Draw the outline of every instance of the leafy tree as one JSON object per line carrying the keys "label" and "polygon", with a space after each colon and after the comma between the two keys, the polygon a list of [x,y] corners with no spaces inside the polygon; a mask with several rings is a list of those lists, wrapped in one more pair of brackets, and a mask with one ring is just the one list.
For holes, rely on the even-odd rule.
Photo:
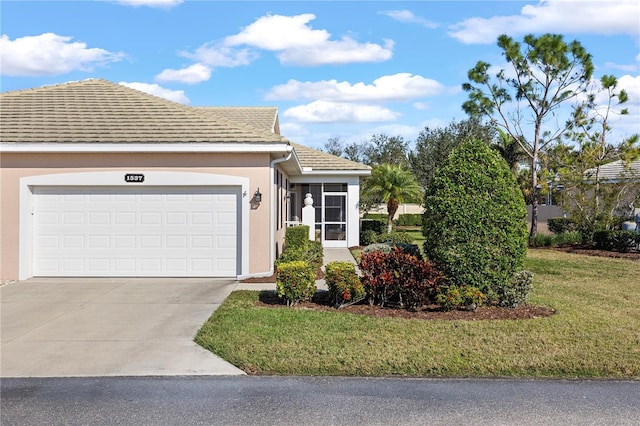
{"label": "leafy tree", "polygon": [[322,151],[354,161],[366,164],[372,166],[385,163],[403,165],[408,165],[408,143],[400,136],[395,136],[391,137],[384,134],[374,134],[369,141],[353,142],[348,144],[339,136],[335,136],[328,139]]}
{"label": "leafy tree", "polygon": [[325,142],[323,151],[332,155],[340,157],[344,154],[344,143],[341,137],[339,136],[334,136],[330,138]]}
{"label": "leafy tree", "polygon": [[437,167],[443,163],[453,149],[465,141],[473,139],[484,141],[492,141],[495,136],[495,131],[491,126],[484,124],[477,118],[470,119],[451,123],[447,126],[443,128],[426,128],[420,132],[416,141],[415,150],[409,154],[409,160],[413,171],[425,188],[429,186],[435,174]]}
{"label": "leafy tree", "polygon": [[452,151],[443,165],[438,168],[431,184],[426,190],[423,232],[426,238],[423,252],[444,272],[449,285],[476,287],[493,299],[499,298],[503,288],[509,286],[517,273],[522,270],[527,248],[526,210],[522,194],[506,162],[485,143],[477,141],[467,141]]}
{"label": "leafy tree", "polygon": [[[601,78],[597,90],[592,90],[585,101],[575,107],[566,135],[569,144],[562,144],[551,152],[550,159],[564,188],[561,204],[581,230],[585,239],[589,242],[594,231],[610,229],[614,226],[614,212],[623,210],[628,202],[640,196],[640,187],[632,178],[636,179],[640,176],[619,176],[614,182],[603,177],[601,170],[604,165],[619,160],[624,166],[639,157],[640,149],[638,144],[639,136],[636,134],[615,144],[608,141],[612,117],[629,113],[626,109],[620,109],[628,100],[628,94],[623,90],[617,91],[617,78],[608,74]],[[605,98],[604,105],[598,105],[598,100]]]}
{"label": "leafy tree", "polygon": [[383,164],[391,164],[404,166],[408,166],[408,143],[400,136],[396,136],[390,137],[384,134],[374,134],[371,138],[370,142],[364,149],[365,163],[371,166]]}
{"label": "leafy tree", "polygon": [[591,56],[578,41],[565,42],[562,35],[554,34],[545,34],[539,37],[531,35],[525,36],[523,45],[506,35],[499,35],[497,43],[511,70],[502,69],[494,73],[489,63],[480,61],[468,73],[469,82],[463,84],[463,89],[469,93],[469,98],[463,105],[463,109],[472,117],[488,117],[514,139],[522,147],[529,159],[531,171],[532,214],[530,238],[537,234],[537,215],[538,167],[539,155],[560,138],[566,128],[558,126],[553,118],[563,104],[584,93],[593,73],[593,67]]}
{"label": "leafy tree", "polygon": [[370,177],[365,180],[363,186],[363,192],[374,198],[379,202],[383,202],[387,204],[388,219],[387,222],[387,232],[392,232],[392,221],[400,203],[407,202],[421,202],[422,196],[422,189],[410,170],[403,168],[402,166],[385,163],[374,166]]}
{"label": "leafy tree", "polygon": [[349,160],[361,163],[366,163],[364,157],[365,159],[364,149],[367,144],[361,143],[359,144],[354,142],[345,146],[343,156]]}

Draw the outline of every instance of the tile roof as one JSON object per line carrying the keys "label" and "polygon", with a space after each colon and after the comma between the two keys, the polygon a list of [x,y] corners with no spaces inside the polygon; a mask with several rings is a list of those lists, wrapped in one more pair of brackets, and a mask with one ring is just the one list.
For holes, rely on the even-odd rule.
{"label": "tile roof", "polygon": [[329,171],[352,170],[365,171],[372,170],[369,166],[339,157],[295,143],[291,143],[297,154],[302,167],[308,167],[315,171]]}
{"label": "tile roof", "polygon": [[265,131],[280,134],[277,107],[222,107],[208,106],[206,107],[193,107],[200,112],[207,114],[212,118],[221,117],[254,128]]}
{"label": "tile roof", "polygon": [[192,107],[173,102],[102,79],[86,80],[0,94],[0,140],[3,144],[20,143],[240,143],[292,144],[302,167],[317,171],[368,171],[371,167],[298,144],[294,144],[280,135],[277,107]]}
{"label": "tile roof", "polygon": [[[599,174],[600,178],[605,181],[632,180],[640,181],[640,160],[636,160],[625,165],[625,164],[622,160],[618,160],[604,165],[600,167]],[[595,169],[590,169],[585,172],[587,179],[595,176]]]}
{"label": "tile roof", "polygon": [[[279,133],[279,124],[277,108],[273,107],[198,107],[212,116],[218,116],[250,126],[255,126],[263,130]],[[291,143],[295,150],[302,167],[310,168],[315,171],[365,170],[371,170],[368,166],[339,157],[311,148],[295,143]]]}
{"label": "tile roof", "polygon": [[290,142],[278,134],[246,126],[237,121],[231,121],[222,116],[213,117],[197,108],[187,106],[159,98],[122,85],[99,79],[81,81],[26,90],[1,93],[0,98],[0,142],[5,143],[29,142],[34,143],[234,143],[266,143],[281,144]]}

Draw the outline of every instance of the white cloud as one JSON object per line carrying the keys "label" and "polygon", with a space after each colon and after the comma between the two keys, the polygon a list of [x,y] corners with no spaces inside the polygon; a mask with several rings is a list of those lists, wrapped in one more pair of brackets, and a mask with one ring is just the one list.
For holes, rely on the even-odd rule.
{"label": "white cloud", "polygon": [[208,66],[198,63],[197,63],[185,68],[177,70],[171,69],[165,69],[155,77],[156,80],[162,82],[177,82],[189,84],[194,84],[209,80],[211,75],[211,70]]}
{"label": "white cloud", "polygon": [[400,22],[411,23],[415,23],[423,26],[427,28],[433,29],[438,28],[439,24],[428,20],[422,17],[416,15],[412,12],[408,10],[388,10],[381,13],[391,18]]}
{"label": "white cloud", "polygon": [[636,64],[618,64],[611,62],[606,62],[604,66],[605,66],[605,68],[613,69],[623,71],[630,72],[638,70],[638,65]]}
{"label": "white cloud", "polygon": [[270,14],[259,18],[237,34],[203,44],[192,52],[182,51],[180,55],[212,68],[221,67],[235,67],[248,65],[259,57],[259,50],[275,52],[276,56],[282,64],[305,66],[314,66],[328,64],[341,64],[386,61],[392,57],[394,44],[393,40],[384,40],[384,44],[368,43],[361,43],[349,36],[344,36],[338,40],[332,40],[329,31],[313,29],[308,23],[317,17],[312,14],[304,14],[293,16],[271,15]]}
{"label": "white cloud", "polygon": [[118,3],[127,6],[132,6],[136,7],[145,6],[156,8],[168,9],[183,3],[184,0],[118,0]]}
{"label": "white cloud", "polygon": [[[617,78],[618,84],[615,91],[625,90],[628,95],[628,101],[622,105],[612,105],[612,109],[609,115],[609,124],[611,127],[611,131],[607,137],[610,142],[616,144],[621,140],[632,135],[640,132],[640,76],[625,75]],[[601,91],[596,97],[597,109],[601,114],[606,112],[606,104],[608,97],[606,91]],[[618,115],[622,109],[627,109],[629,114],[623,115]],[[599,80],[595,87],[600,87]]]}
{"label": "white cloud", "polygon": [[339,41],[327,41],[321,44],[306,48],[293,48],[282,51],[277,56],[283,65],[315,66],[328,64],[337,65],[357,63],[382,62],[392,58],[394,42],[386,39],[383,46],[373,43],[360,43],[349,37],[344,37]]}
{"label": "white cloud", "polygon": [[224,46],[220,43],[213,42],[204,44],[198,48],[193,53],[185,52],[179,54],[184,57],[189,58],[213,67],[235,67],[249,64],[259,56],[256,52],[251,51],[248,49],[235,49]]}
{"label": "white cloud", "polygon": [[313,14],[303,14],[295,16],[267,15],[257,19],[256,21],[246,27],[237,35],[229,36],[225,38],[225,45],[230,46],[247,45],[266,50],[276,51],[297,48],[313,47],[324,43],[329,40],[331,34],[324,30],[315,30],[306,25],[317,17]]}
{"label": "white cloud", "polygon": [[436,95],[444,91],[445,87],[437,81],[408,73],[400,73],[393,75],[383,76],[373,81],[373,84],[366,84],[362,82],[352,84],[346,81],[340,82],[336,80],[325,80],[314,82],[302,82],[295,80],[290,80],[284,84],[273,87],[265,96],[267,100],[322,99],[320,100],[347,102],[374,101],[376,102],[405,100]]}
{"label": "white cloud", "polygon": [[94,67],[121,60],[125,57],[123,53],[113,53],[100,48],[88,48],[86,43],[80,42],[71,42],[72,37],[62,36],[51,33],[46,33],[36,36],[27,36],[11,40],[8,36],[3,34],[0,39],[0,67],[2,74],[16,76],[35,76],[63,74],[73,71],[91,71]]}
{"label": "white cloud", "polygon": [[522,7],[520,15],[496,16],[489,18],[474,17],[450,26],[449,35],[464,43],[494,43],[499,35],[506,32],[512,36],[533,33],[551,32],[581,34],[628,34],[634,36],[640,35],[640,28],[638,24],[638,16],[640,12],[640,3],[635,0],[599,1],[587,1],[543,0],[535,5],[526,5]]}
{"label": "white cloud", "polygon": [[175,102],[183,104],[189,104],[190,100],[186,96],[183,90],[172,90],[164,88],[156,84],[152,84],[136,82],[120,82],[121,85],[147,93],[156,96]]}
{"label": "white cloud", "polygon": [[303,14],[295,16],[265,15],[246,27],[238,34],[226,37],[222,43],[225,47],[234,47],[244,45],[259,49],[278,52],[277,56],[282,64],[290,64],[306,66],[312,66],[326,64],[342,64],[360,62],[378,62],[390,59],[393,53],[393,40],[385,40],[383,45],[372,43],[361,43],[348,36],[344,36],[339,40],[331,40],[331,35],[327,30],[315,30],[307,24],[317,17],[313,14]]}
{"label": "white cloud", "polygon": [[335,122],[377,122],[392,121],[398,118],[399,114],[388,109],[378,106],[334,102],[322,101],[318,100],[311,103],[290,108],[283,113],[283,117],[294,119],[300,122],[322,123]]}

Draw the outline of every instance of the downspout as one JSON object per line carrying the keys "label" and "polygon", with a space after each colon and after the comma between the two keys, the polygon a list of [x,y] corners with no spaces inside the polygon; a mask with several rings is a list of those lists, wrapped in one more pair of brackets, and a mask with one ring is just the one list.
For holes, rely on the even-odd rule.
{"label": "downspout", "polygon": [[270,203],[269,208],[270,230],[269,238],[270,244],[270,268],[267,276],[271,276],[274,272],[275,252],[275,247],[274,240],[276,229],[275,206],[276,208],[275,189],[275,175],[274,171],[276,164],[290,160],[293,154],[293,147],[287,146],[288,154],[284,157],[272,160],[270,164]]}
{"label": "downspout", "polygon": [[272,276],[274,272],[275,252],[274,240],[275,232],[275,190],[274,186],[275,184],[274,169],[276,164],[290,160],[293,155],[293,146],[287,146],[287,153],[284,157],[272,160],[270,163],[269,174],[270,172],[270,182],[269,186],[270,190],[269,217],[270,224],[269,225],[269,247],[270,245],[269,253],[270,269],[266,272],[259,272],[252,274],[243,275],[238,279],[267,277]]}

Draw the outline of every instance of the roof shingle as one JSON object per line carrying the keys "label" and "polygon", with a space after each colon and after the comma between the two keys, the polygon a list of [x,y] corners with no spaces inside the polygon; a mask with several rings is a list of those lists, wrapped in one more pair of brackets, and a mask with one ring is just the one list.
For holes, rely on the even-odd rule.
{"label": "roof shingle", "polygon": [[166,100],[114,83],[99,79],[82,81],[0,94],[0,141],[7,143],[29,142],[34,143],[197,143],[289,143],[286,139],[275,133],[248,127],[238,122],[233,122],[221,116],[215,117],[202,114],[198,109]]}
{"label": "roof shingle", "polygon": [[371,167],[298,144],[292,144],[280,134],[277,107],[192,107],[170,101],[102,79],[86,80],[0,94],[0,140],[3,144],[28,143],[236,143],[291,144],[295,150],[302,167],[316,171],[368,171]]}

